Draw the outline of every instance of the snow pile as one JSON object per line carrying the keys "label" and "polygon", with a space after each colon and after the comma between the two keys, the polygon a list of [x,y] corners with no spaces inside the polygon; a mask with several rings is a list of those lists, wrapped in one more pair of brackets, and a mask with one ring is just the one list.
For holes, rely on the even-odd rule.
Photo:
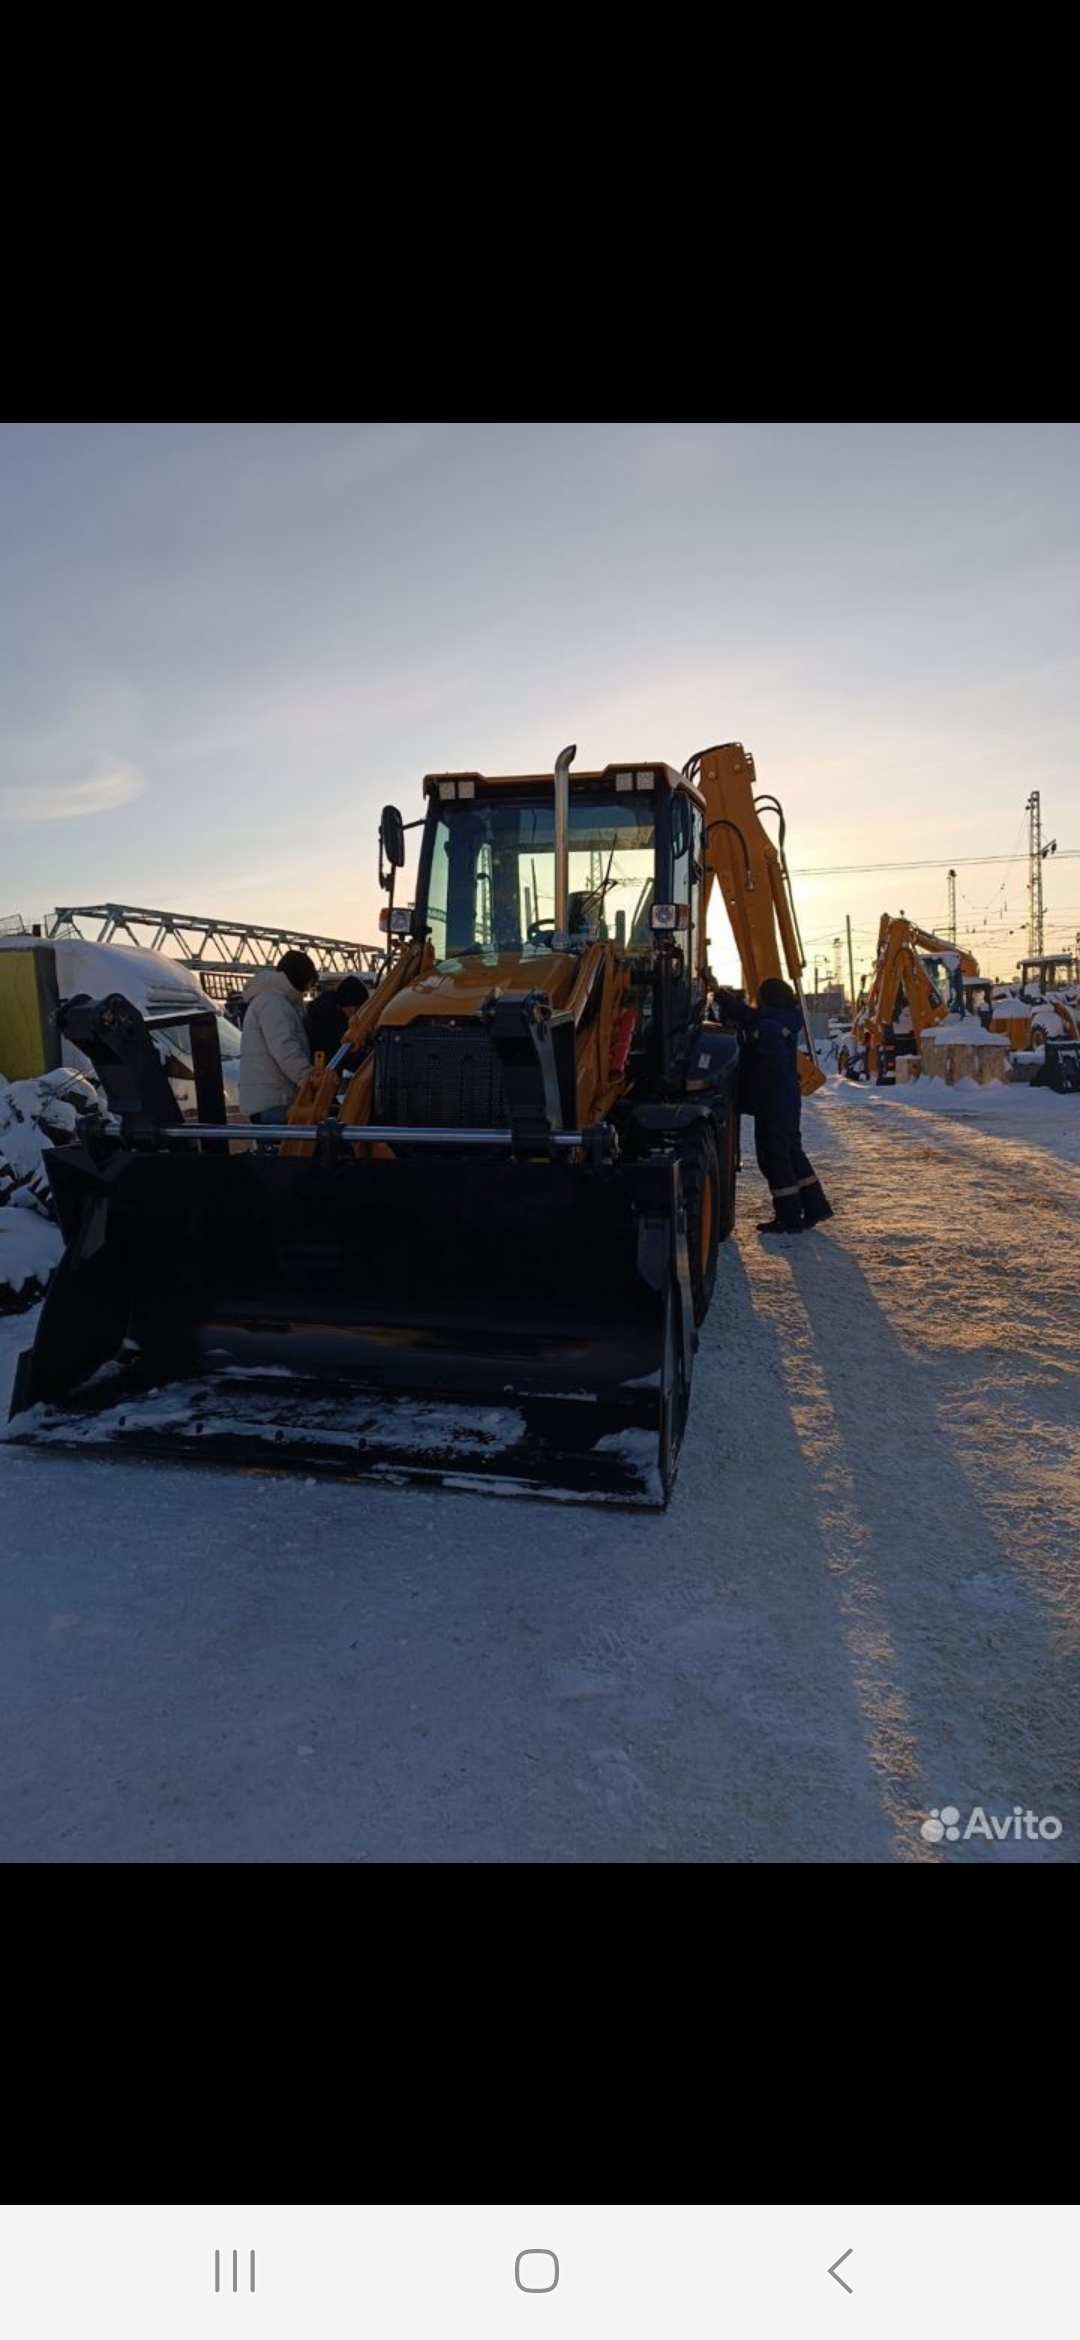
{"label": "snow pile", "polygon": [[[923,1075],[919,1085],[920,1100],[926,1106],[941,1110],[951,1110],[953,1098],[962,1104],[965,1096],[985,1096],[987,1092],[979,1081],[969,1076],[964,1076],[950,1083],[938,1075]],[[995,1084],[1002,1095],[1007,1097],[1006,1084]]]}
{"label": "snow pile", "polygon": [[930,1027],[923,1033],[923,1042],[957,1044],[965,1046],[987,1046],[998,1048],[1008,1047],[1006,1035],[988,1030],[977,1016],[964,1014],[950,1017],[947,1021]]}
{"label": "snow pile", "polygon": [[54,1217],[45,1163],[46,1153],[53,1144],[69,1143],[76,1137],[78,1115],[102,1111],[98,1092],[81,1074],[65,1069],[11,1083],[0,1078],[0,1314],[25,1307],[40,1297],[63,1247],[58,1232],[46,1223]]}
{"label": "snow pile", "polygon": [[90,1081],[68,1067],[36,1077],[9,1083],[0,1076],[0,1204],[14,1203],[39,1210],[45,1217],[53,1215],[43,1155],[54,1144],[70,1143],[76,1136],[78,1116],[102,1111],[100,1095]]}
{"label": "snow pile", "polygon": [[62,1252],[63,1242],[59,1230],[32,1210],[0,1206],[0,1315],[27,1308],[40,1298]]}

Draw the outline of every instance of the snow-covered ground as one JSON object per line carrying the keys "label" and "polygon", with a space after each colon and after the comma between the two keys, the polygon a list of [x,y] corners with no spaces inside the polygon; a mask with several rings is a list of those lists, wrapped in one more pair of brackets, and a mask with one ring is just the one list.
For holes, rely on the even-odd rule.
{"label": "snow-covered ground", "polygon": [[1047,1149],[1069,1163],[1080,1163],[1080,1098],[1017,1082],[995,1082],[984,1085],[966,1078],[951,1086],[942,1079],[921,1077],[916,1081],[883,1087],[836,1080],[833,1092],[842,1102],[897,1112],[896,1130],[899,1135],[910,1108],[920,1115],[945,1113],[954,1121],[985,1129],[991,1136]]}
{"label": "snow-covered ground", "polygon": [[[764,1197],[751,1161],[695,1373],[690,1427],[673,1503],[655,1516],[0,1450],[0,1856],[8,1861],[989,1862],[1075,1858],[1080,1620],[1080,1277],[1080,1098],[975,1087],[931,1099],[922,1083],[895,1093],[832,1085],[806,1109],[805,1136],[839,1210],[827,1229],[772,1248],[753,1232]],[[1016,1807],[1062,1821],[1060,1838],[924,1841],[922,1819],[947,1806],[1009,1819]],[[33,1319],[0,1324],[0,1352],[10,1367]]]}

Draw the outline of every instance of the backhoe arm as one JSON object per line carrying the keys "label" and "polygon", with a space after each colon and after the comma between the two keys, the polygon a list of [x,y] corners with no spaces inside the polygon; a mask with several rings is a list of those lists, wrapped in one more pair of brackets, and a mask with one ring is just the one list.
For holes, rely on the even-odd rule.
{"label": "backhoe arm", "polygon": [[[801,980],[805,963],[784,852],[785,819],[776,798],[755,796],[756,774],[752,755],[739,742],[710,748],[690,760],[684,774],[701,793],[707,810],[704,855],[706,920],[714,882],[718,885],[736,945],[748,1001],[756,1004],[762,982],[769,977],[786,977],[798,996],[810,1062],[800,1059],[800,1083],[805,1095],[824,1084],[817,1060]],[[776,841],[765,827],[758,807],[774,810],[779,817],[779,837]]]}
{"label": "backhoe arm", "polygon": [[969,979],[977,978],[980,973],[979,965],[973,955],[929,932],[912,925],[909,929],[910,938],[916,949],[924,951],[937,957],[948,958],[955,952],[961,974]]}

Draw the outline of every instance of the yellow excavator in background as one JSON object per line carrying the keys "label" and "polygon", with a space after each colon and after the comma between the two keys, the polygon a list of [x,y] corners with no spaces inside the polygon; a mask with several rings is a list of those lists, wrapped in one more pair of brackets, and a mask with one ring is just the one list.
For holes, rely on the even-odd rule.
{"label": "yellow excavator in background", "polygon": [[[66,1034],[92,1058],[117,1119],[49,1158],[50,1180],[67,1247],[17,1375],[10,1436],[98,1451],[108,1446],[226,1461],[653,1504],[668,1499],[686,1418],[696,1333],[711,1300],[720,1241],[732,1227],[738,1148],[738,1039],[711,1019],[706,929],[711,891],[718,886],[733,928],[748,997],[783,967],[798,985],[802,963],[776,799],[756,796],[753,758],[737,742],[699,752],[680,772],[661,762],[625,762],[578,773],[569,747],[548,775],[428,774],[413,902],[394,906],[406,846],[401,812],[387,806],[380,825],[380,881],[388,894],[386,970],[329,1065],[319,1059],[279,1125],[226,1126],[211,1031],[192,1032],[199,1119],[182,1125],[141,1017],[122,999],[72,1001],[59,1011]],[[808,1030],[806,1085],[820,1082]],[[777,814],[780,842],[771,839],[761,814]]]}
{"label": "yellow excavator in background", "polygon": [[965,1011],[964,983],[980,976],[976,958],[902,917],[881,914],[874,971],[855,1008],[850,1034],[842,1041],[838,1054],[838,1069],[850,1079],[876,1080],[880,1085],[894,1081],[896,1055],[917,1052],[923,1031]]}

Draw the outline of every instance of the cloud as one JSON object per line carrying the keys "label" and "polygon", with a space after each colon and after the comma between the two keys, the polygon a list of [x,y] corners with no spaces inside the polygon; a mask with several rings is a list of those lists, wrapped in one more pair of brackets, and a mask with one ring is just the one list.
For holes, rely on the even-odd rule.
{"label": "cloud", "polygon": [[147,786],[143,772],[128,760],[110,755],[99,756],[94,771],[86,777],[69,781],[49,781],[19,786],[0,786],[0,825],[9,827],[86,817],[112,811],[141,795]]}
{"label": "cloud", "polygon": [[486,685],[486,669],[476,658],[449,654],[429,660],[387,665],[367,674],[328,661],[320,666],[297,660],[260,673],[256,681],[200,692],[193,711],[168,712],[155,737],[155,768],[163,773],[174,766],[187,772],[193,761],[259,756],[265,774],[293,761],[301,771],[324,753],[360,759],[373,742],[410,737],[421,719],[476,698]]}

